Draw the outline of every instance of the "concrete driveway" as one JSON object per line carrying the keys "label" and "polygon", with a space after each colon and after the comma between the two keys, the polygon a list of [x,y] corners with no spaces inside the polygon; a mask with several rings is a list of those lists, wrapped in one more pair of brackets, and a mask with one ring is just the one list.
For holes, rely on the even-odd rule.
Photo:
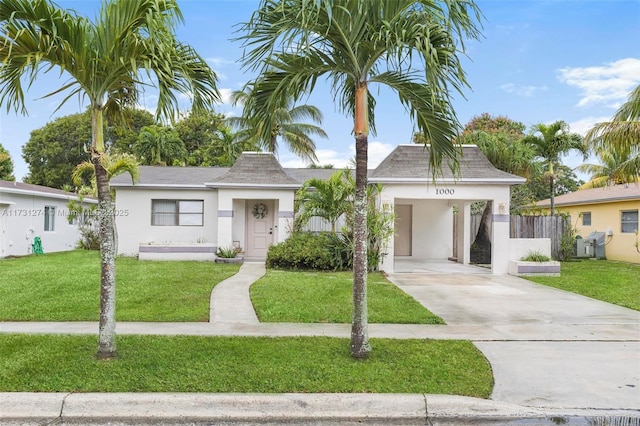
{"label": "concrete driveway", "polygon": [[640,312],[537,284],[511,276],[445,274],[391,274],[389,279],[434,313],[440,316],[450,325],[480,327],[483,332],[474,343],[486,356],[494,370],[495,386],[491,399],[529,406],[566,408],[640,409]]}

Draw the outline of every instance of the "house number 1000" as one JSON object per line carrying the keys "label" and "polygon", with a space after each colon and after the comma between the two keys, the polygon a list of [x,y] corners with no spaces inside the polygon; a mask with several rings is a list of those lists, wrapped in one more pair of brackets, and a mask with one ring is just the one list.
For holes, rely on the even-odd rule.
{"label": "house number 1000", "polygon": [[454,189],[444,188],[445,189],[440,188],[436,188],[436,190],[435,190],[437,195],[452,195],[456,192],[455,191]]}

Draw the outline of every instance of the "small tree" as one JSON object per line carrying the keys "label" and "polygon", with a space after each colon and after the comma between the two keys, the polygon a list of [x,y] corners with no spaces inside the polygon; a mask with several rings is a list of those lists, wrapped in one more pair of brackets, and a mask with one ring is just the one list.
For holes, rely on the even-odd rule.
{"label": "small tree", "polygon": [[353,199],[355,185],[350,170],[342,170],[332,174],[328,180],[314,178],[306,181],[298,192],[296,199],[296,221],[295,228],[299,229],[305,226],[312,217],[320,217],[329,222],[331,228],[331,232],[335,234],[337,221],[350,210]]}
{"label": "small tree", "polygon": [[9,153],[0,143],[0,180],[12,181],[16,180],[13,174],[13,162]]}

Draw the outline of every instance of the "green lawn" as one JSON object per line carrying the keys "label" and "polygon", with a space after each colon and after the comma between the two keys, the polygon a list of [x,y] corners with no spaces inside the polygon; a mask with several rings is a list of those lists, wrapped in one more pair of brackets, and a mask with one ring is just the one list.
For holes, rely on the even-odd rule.
{"label": "green lawn", "polygon": [[572,262],[563,262],[561,266],[561,277],[525,277],[535,282],[615,304],[640,311],[640,265],[622,262],[599,260],[584,260]]}
{"label": "green lawn", "polygon": [[[98,252],[78,250],[69,252],[0,260],[0,321],[95,321],[99,319],[100,260]],[[239,270],[239,265],[217,264],[210,262],[162,262],[140,261],[134,258],[118,258],[116,262],[117,296],[117,321],[208,321],[210,292],[217,283],[235,274]]]}
{"label": "green lawn", "polygon": [[[258,317],[262,322],[343,323],[350,323],[352,316],[352,272],[298,272],[275,270],[269,270],[265,276],[251,286],[251,298]],[[368,292],[369,322],[374,323],[404,323],[427,324],[444,324],[442,320],[427,310],[414,299],[389,282],[379,273],[373,273],[368,275]]]}
{"label": "green lawn", "polygon": [[61,392],[243,392],[277,393],[284,392],[355,392],[452,394],[488,398],[492,392],[493,380],[490,365],[484,357],[469,341],[406,340],[372,339],[373,353],[367,361],[350,358],[348,339],[318,337],[283,338],[156,336],[118,336],[118,360],[96,361],[94,356],[97,344],[94,336],[0,334],[0,391]]}

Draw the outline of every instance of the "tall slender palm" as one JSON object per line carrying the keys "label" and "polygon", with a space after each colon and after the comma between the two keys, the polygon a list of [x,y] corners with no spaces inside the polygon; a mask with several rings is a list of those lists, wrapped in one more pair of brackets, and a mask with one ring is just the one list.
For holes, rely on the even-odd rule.
{"label": "tall slender palm", "polygon": [[367,255],[367,194],[367,148],[369,129],[376,130],[373,112],[375,100],[368,86],[378,84],[394,90],[410,117],[431,142],[430,157],[434,172],[440,169],[443,158],[451,159],[452,168],[457,169],[457,159],[460,149],[451,142],[460,128],[450,101],[450,90],[461,92],[467,83],[457,54],[464,49],[464,39],[479,37],[476,21],[480,19],[480,13],[473,1],[429,0],[262,0],[259,8],[241,28],[245,51],[243,61],[245,68],[262,72],[252,91],[256,110],[265,116],[280,105],[282,97],[287,95],[297,99],[311,92],[320,78],[326,78],[338,107],[355,120],[353,130],[356,145],[354,251],[353,317],[351,333],[351,354],[357,358],[367,357],[370,352],[366,295]]}
{"label": "tall slender palm", "polygon": [[532,146],[536,156],[547,163],[547,172],[549,180],[550,206],[550,214],[555,216],[555,186],[557,177],[554,171],[554,167],[562,162],[560,157],[573,151],[577,151],[582,154],[586,161],[588,150],[581,136],[575,133],[570,133],[568,125],[563,121],[557,121],[549,125],[541,123],[532,126],[531,133],[523,138],[523,142]]}
{"label": "tall slender palm", "polygon": [[631,155],[629,151],[611,150],[606,150],[601,148],[595,152],[600,162],[599,164],[586,163],[577,167],[577,170],[590,175],[590,179],[579,188],[586,189],[602,187],[609,185],[635,182],[639,180],[637,173],[628,172],[624,167],[631,161]]}
{"label": "tall slender palm", "polygon": [[282,140],[294,154],[311,161],[316,161],[314,136],[327,138],[326,132],[318,126],[303,122],[303,120],[309,120],[314,123],[321,124],[323,117],[321,112],[317,107],[305,104],[296,106],[292,97],[284,94],[276,105],[272,109],[268,110],[257,108],[256,99],[253,94],[256,83],[248,83],[243,90],[235,91],[232,95],[233,105],[243,105],[243,113],[241,117],[231,117],[227,120],[251,144],[260,146],[268,152],[277,152],[278,144],[278,138]]}
{"label": "tall slender palm", "polygon": [[242,132],[236,132],[229,126],[222,126],[214,133],[213,140],[207,152],[207,156],[208,160],[218,166],[227,167],[231,167],[239,157],[243,151],[258,151],[260,147],[256,145],[253,139],[244,138]]}
{"label": "tall slender palm", "polygon": [[176,0],[104,0],[97,16],[93,21],[61,8],[47,0],[0,0],[0,102],[10,109],[25,113],[23,78],[32,83],[41,73],[56,69],[67,74],[70,78],[48,97],[63,92],[68,92],[61,105],[74,95],[88,101],[92,119],[92,138],[90,157],[95,169],[99,203],[98,213],[100,233],[101,271],[100,310],[98,357],[107,358],[115,356],[115,254],[112,205],[107,172],[102,159],[106,153],[104,137],[104,116],[116,119],[122,116],[123,108],[135,105],[140,91],[143,77],[156,81],[159,93],[157,115],[172,119],[178,108],[178,93],[189,93],[195,110],[211,107],[219,98],[215,74],[201,57],[189,46],[179,42],[174,35],[175,25],[183,20]]}

